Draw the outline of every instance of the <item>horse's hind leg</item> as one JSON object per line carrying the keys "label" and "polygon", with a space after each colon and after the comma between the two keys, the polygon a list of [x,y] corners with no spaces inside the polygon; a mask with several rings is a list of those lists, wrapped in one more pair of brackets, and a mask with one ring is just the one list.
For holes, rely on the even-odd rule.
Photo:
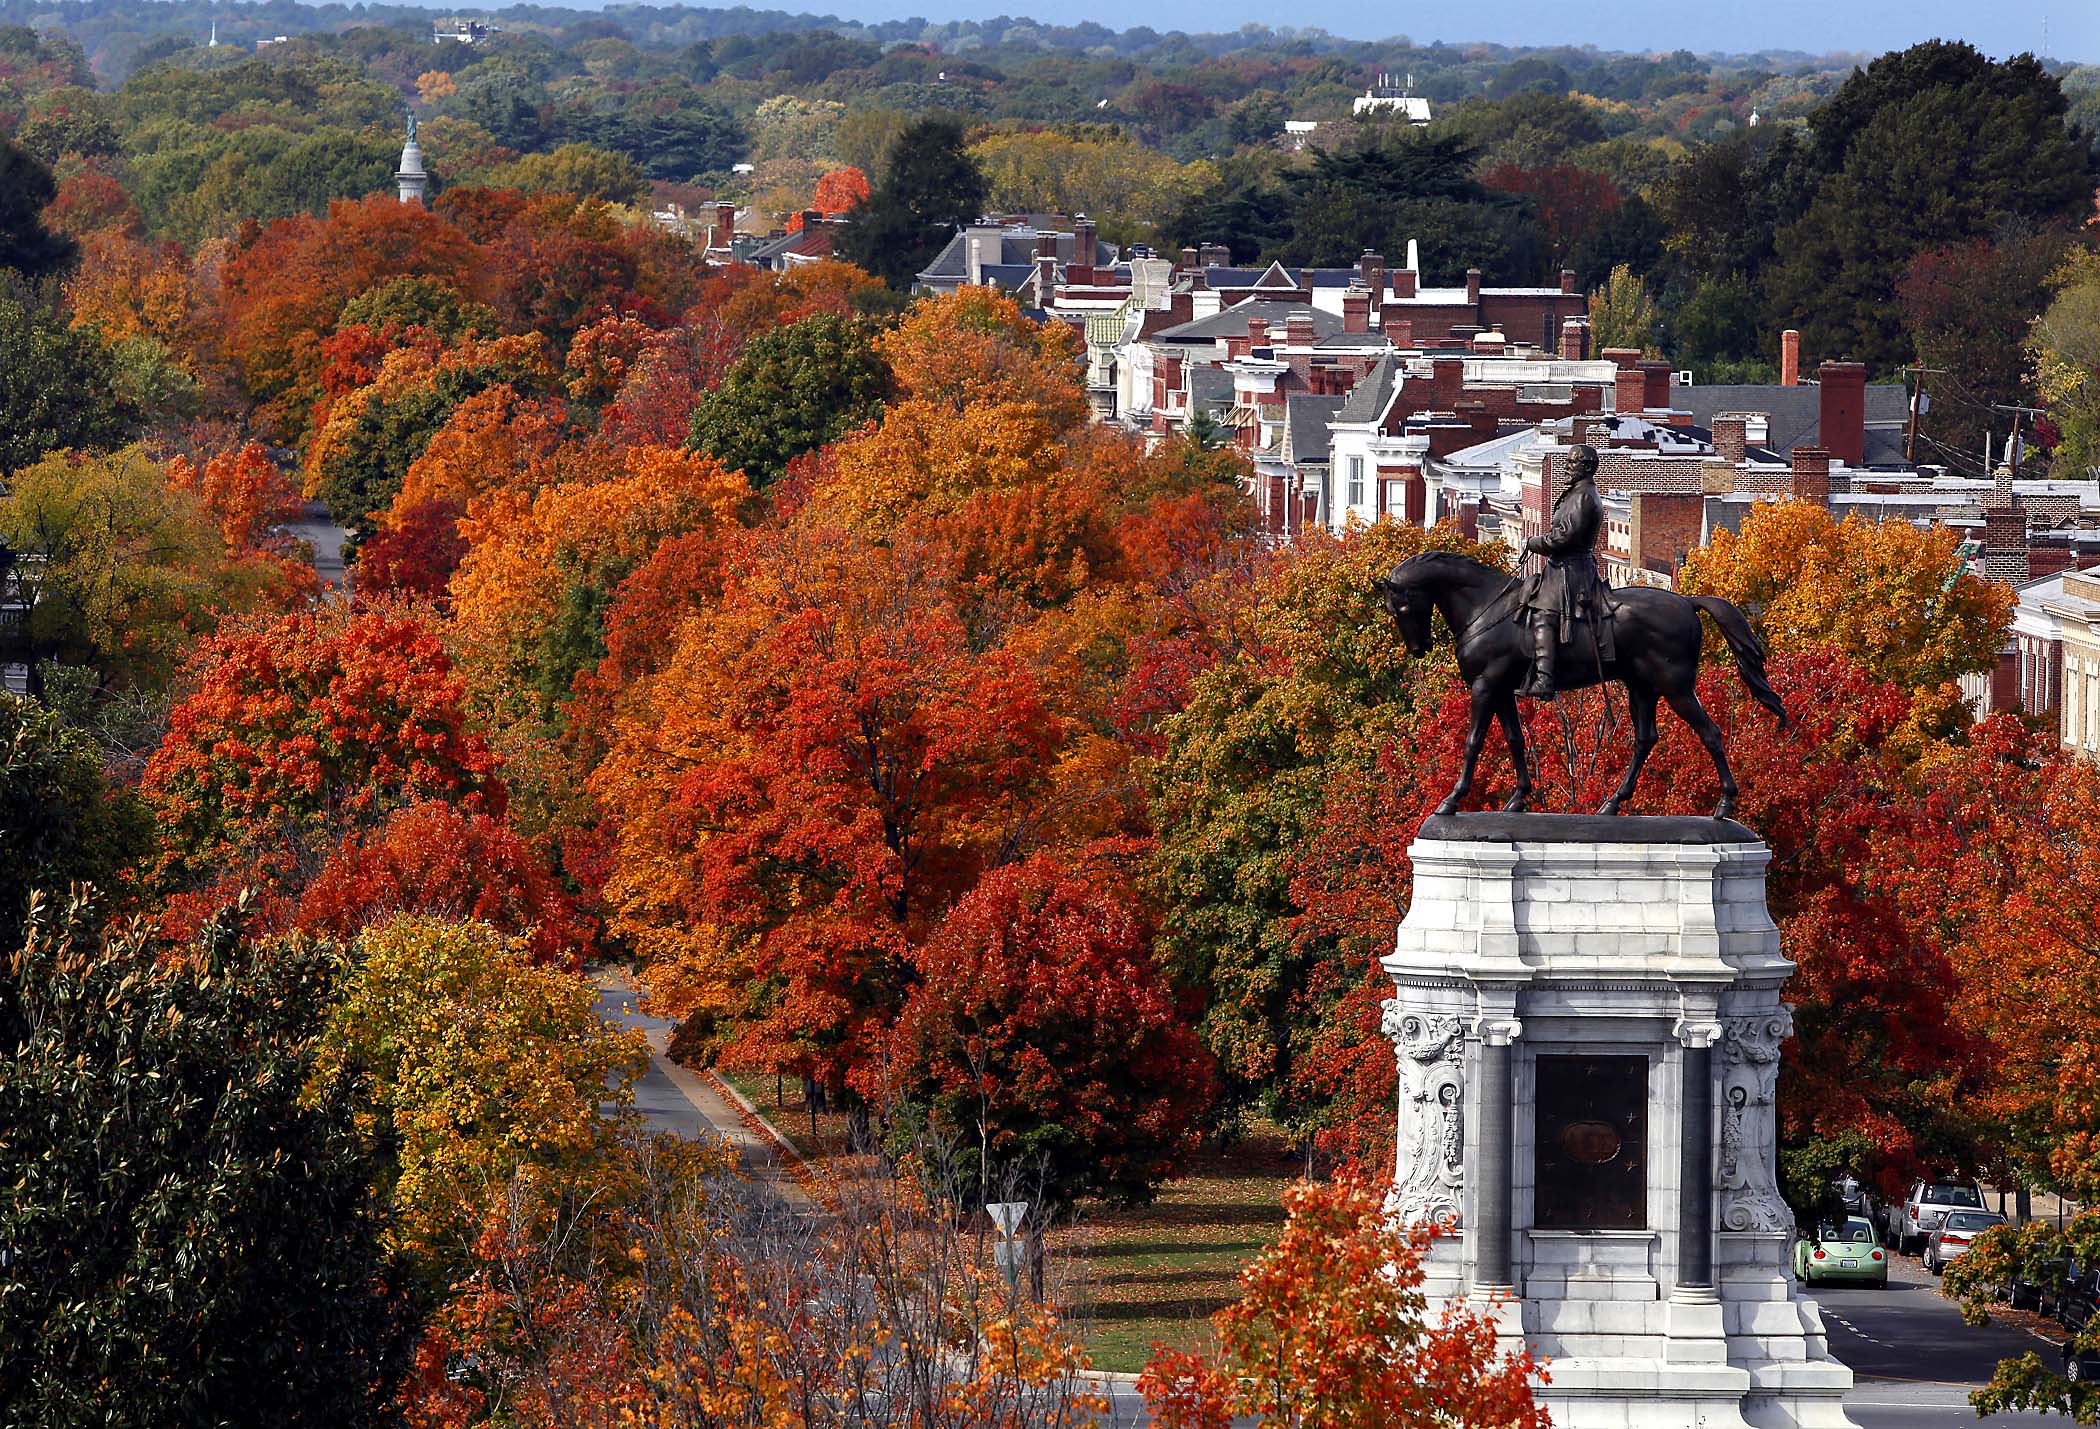
{"label": "horse's hind leg", "polygon": [[1666,697],[1672,708],[1689,725],[1709,754],[1716,768],[1721,795],[1713,817],[1726,818],[1733,815],[1738,789],[1728,766],[1722,733],[1699,700],[1695,692],[1688,691]]}
{"label": "horse's hind leg", "polygon": [[1628,679],[1625,684],[1631,718],[1633,740],[1632,757],[1618,785],[1597,811],[1602,816],[1616,815],[1624,801],[1632,796],[1643,768],[1657,740],[1657,714],[1658,692],[1647,683]]}
{"label": "horse's hind leg", "polygon": [[1495,707],[1495,715],[1503,730],[1515,774],[1515,790],[1502,810],[1507,813],[1525,812],[1533,787],[1521,714],[1514,691],[1505,690],[1500,695]]}

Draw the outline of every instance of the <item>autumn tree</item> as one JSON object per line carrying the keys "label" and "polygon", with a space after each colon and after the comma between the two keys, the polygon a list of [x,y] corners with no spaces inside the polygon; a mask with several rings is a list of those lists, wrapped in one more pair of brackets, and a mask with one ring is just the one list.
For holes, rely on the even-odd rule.
{"label": "autumn tree", "polygon": [[1213,1091],[1209,1059],[1152,968],[1150,922],[1113,849],[1068,857],[1045,853],[990,873],[956,904],[910,957],[918,978],[897,1024],[886,1078],[911,1123],[923,1118],[956,1143],[959,1170],[979,1176],[998,1166],[1039,1167],[1046,1218],[1084,1194],[1140,1202],[1184,1164]]}
{"label": "autumn tree", "polygon": [[1791,501],[1757,507],[1746,517],[1739,532],[1717,530],[1709,546],[1689,556],[1680,586],[1688,592],[1723,596],[1747,612],[1770,648],[1787,652],[1829,643],[1873,675],[1912,688],[1928,687],[1993,667],[2004,640],[2013,602],[2009,589],[1969,574],[1956,554],[1957,536],[1944,526],[1924,532],[1905,521],[1868,522],[1855,515],[1839,521],[1817,503]]}
{"label": "autumn tree", "polygon": [[2015,233],[1923,250],[1908,262],[1896,290],[1905,324],[1919,360],[1948,379],[1927,381],[1932,400],[1920,419],[1928,434],[1962,451],[1976,450],[2005,424],[1999,405],[2028,405],[2032,365],[2025,347],[2031,323],[2049,305],[2048,279],[2058,270],[2071,240],[2066,230]]}
{"label": "autumn tree", "polygon": [[[104,686],[158,689],[166,683],[196,637],[229,616],[283,609],[303,601],[314,589],[312,567],[251,545],[230,550],[226,523],[200,491],[182,489],[194,468],[183,462],[171,472],[139,446],[102,456],[69,453],[50,457],[16,474],[0,502],[0,538],[14,551],[33,560],[35,599],[25,633],[39,658],[90,667]],[[245,476],[224,468],[226,510],[240,527],[256,513],[235,510],[250,499],[233,493],[255,476],[263,481],[262,507],[270,508],[269,481],[250,463]]]}
{"label": "autumn tree", "polygon": [[261,945],[220,922],[194,947],[165,947],[134,927],[108,928],[93,904],[46,898],[31,911],[27,933],[0,962],[0,1116],[14,1190],[0,1202],[0,1332],[14,1351],[0,1383],[0,1420],[28,1424],[263,1422],[303,1426],[381,1426],[404,1370],[415,1318],[404,1273],[381,1239],[387,1213],[373,1186],[379,1169],[347,1085],[319,1076],[318,1039],[343,968],[337,952],[302,941]]}
{"label": "autumn tree", "polygon": [[1637,349],[1645,356],[1655,356],[1658,319],[1654,304],[1643,280],[1622,263],[1612,270],[1606,282],[1590,293],[1588,307],[1592,339],[1599,352],[1611,347]]}
{"label": "autumn tree", "polygon": [[793,457],[830,442],[879,413],[891,387],[891,373],[865,323],[835,316],[813,316],[752,339],[726,372],[720,386],[703,397],[691,416],[690,445],[712,455],[761,489],[778,480]]}
{"label": "autumn tree", "polygon": [[320,394],[321,341],[335,332],[347,304],[396,276],[430,277],[461,295],[480,296],[485,282],[486,257],[460,229],[423,205],[403,205],[388,196],[332,203],[325,218],[284,219],[270,224],[234,254],[224,269],[225,347],[249,394],[260,404],[259,418],[268,433],[293,440],[305,433],[308,409]]}
{"label": "autumn tree", "polygon": [[288,871],[279,860],[300,857],[405,803],[431,798],[459,800],[465,806],[500,813],[505,796],[483,737],[466,727],[462,688],[437,637],[407,614],[374,607],[353,613],[333,608],[225,630],[197,646],[189,665],[190,693],[171,711],[166,738],[147,763],[140,789],[159,822],[165,846],[161,873],[178,884],[228,872],[254,882]]}
{"label": "autumn tree", "polygon": [[2100,256],[2075,253],[2050,277],[2051,298],[2029,333],[2027,348],[2034,365],[2039,399],[2048,407],[2048,420],[2055,433],[2052,472],[2082,480],[2100,463]]}
{"label": "autumn tree", "polygon": [[200,463],[179,455],[170,461],[166,471],[166,483],[175,491],[196,497],[218,524],[229,553],[254,552],[265,548],[269,532],[298,513],[303,504],[297,489],[274,462],[261,442],[250,441],[236,448],[213,453]]}
{"label": "autumn tree", "polygon": [[871,189],[865,174],[855,166],[827,171],[819,180],[813,192],[810,206],[827,215],[846,214],[870,197]]}
{"label": "autumn tree", "polygon": [[608,891],[614,929],[645,951],[656,995],[745,1059],[815,1076],[836,1093],[873,1066],[909,986],[908,942],[927,933],[1006,843],[1051,760],[1060,729],[1025,666],[1004,651],[974,648],[950,600],[943,569],[921,547],[879,547],[838,531],[803,529],[757,536],[738,558],[721,599],[680,627],[675,654],[619,728],[615,746],[589,783],[597,805],[615,816],[616,842]]}
{"label": "autumn tree", "polygon": [[459,532],[461,508],[437,501],[407,504],[397,501],[389,513],[391,524],[357,546],[354,581],[360,598],[391,595],[434,600],[444,598],[454,571],[466,553],[466,542]]}
{"label": "autumn tree", "polygon": [[537,962],[576,971],[592,948],[591,927],[559,885],[543,858],[500,820],[441,801],[423,801],[398,809],[376,828],[349,833],[300,896],[295,921],[301,930],[349,941],[367,927],[403,913],[482,923],[505,935],[520,938]]}
{"label": "autumn tree", "polygon": [[367,928],[358,941],[361,962],[342,990],[319,1049],[318,1074],[360,1078],[395,1146],[394,1166],[384,1188],[391,1206],[390,1240],[415,1256],[436,1280],[467,1258],[476,1229],[472,1215],[488,1189],[526,1168],[584,1183],[614,1134],[600,1103],[628,1099],[627,1082],[644,1051],[639,1033],[615,1031],[597,1016],[594,989],[574,974],[537,964],[523,944],[481,923],[402,916]]}
{"label": "autumn tree", "polygon": [[1388,1215],[1377,1188],[1348,1178],[1325,1185],[1301,1182],[1284,1193],[1287,1222],[1281,1239],[1241,1271],[1241,1299],[1213,1317],[1216,1351],[1192,1354],[1156,1349],[1139,1383],[1148,1407],[1162,1429],[1212,1429],[1235,1422],[1302,1425],[1317,1429],[1373,1424],[1400,1429],[1544,1429],[1551,1419],[1533,1397],[1532,1381],[1551,1378],[1527,1350],[1505,1357],[1490,1318],[1461,1304],[1429,1322],[1422,1261],[1439,1233],[1429,1227],[1399,1228]]}

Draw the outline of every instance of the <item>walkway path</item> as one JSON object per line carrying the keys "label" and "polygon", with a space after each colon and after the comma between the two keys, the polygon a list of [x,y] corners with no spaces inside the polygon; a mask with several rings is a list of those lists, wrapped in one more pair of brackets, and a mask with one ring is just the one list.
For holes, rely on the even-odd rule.
{"label": "walkway path", "polygon": [[665,1055],[674,1024],[643,1011],[631,980],[621,970],[602,968],[593,972],[599,1015],[610,1024],[642,1030],[652,1052],[646,1072],[634,1084],[634,1105],[648,1127],[689,1139],[718,1139],[736,1150],[747,1173],[792,1206],[807,1207],[808,1195],[784,1163],[779,1146],[747,1125],[734,1102],[707,1079],[697,1076]]}

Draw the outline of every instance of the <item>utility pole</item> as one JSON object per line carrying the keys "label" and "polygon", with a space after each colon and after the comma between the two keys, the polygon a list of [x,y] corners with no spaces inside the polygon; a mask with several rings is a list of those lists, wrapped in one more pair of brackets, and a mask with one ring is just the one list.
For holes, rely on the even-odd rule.
{"label": "utility pole", "polygon": [[1925,405],[1924,378],[1928,375],[1942,375],[1943,370],[1927,368],[1921,361],[1913,363],[1908,370],[1915,379],[1911,394],[1906,430],[1905,451],[1905,460],[1915,467],[1920,415]]}

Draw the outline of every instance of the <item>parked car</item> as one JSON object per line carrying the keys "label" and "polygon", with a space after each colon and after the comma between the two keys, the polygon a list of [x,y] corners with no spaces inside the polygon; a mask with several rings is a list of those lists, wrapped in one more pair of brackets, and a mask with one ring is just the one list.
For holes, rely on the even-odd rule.
{"label": "parked car", "polygon": [[1839,1221],[1821,1221],[1812,1233],[1798,1236],[1794,1249],[1794,1273],[1807,1285],[1830,1282],[1867,1284],[1885,1288],[1888,1282],[1888,1258],[1872,1222],[1862,1216],[1849,1216]]}
{"label": "parked car", "polygon": [[1889,1213],[1888,1244],[1905,1253],[1915,1253],[1944,1216],[1954,1210],[1982,1210],[1984,1203],[1980,1186],[1975,1181],[1921,1180],[1913,1183],[1909,1193],[1900,1204],[1892,1205]]}
{"label": "parked car", "polygon": [[2056,1317],[2058,1304],[2076,1268],[2068,1258],[2058,1258],[2015,1273],[2001,1296],[2012,1309],[2032,1310],[2052,1318]]}
{"label": "parked car", "polygon": [[2073,1265],[2063,1284],[2054,1308],[2054,1315],[2058,1323],[2074,1334],[2082,1329],[2100,1307],[2100,1266],[2084,1267]]}
{"label": "parked car", "polygon": [[2062,1348],[2064,1377],[2074,1382],[2100,1382],[2100,1357],[2088,1352],[2082,1354],[2075,1351],[2075,1340],[2066,1339]]}
{"label": "parked car", "polygon": [[1975,1236],[1993,1227],[2005,1224],[2005,1217],[1995,1212],[1976,1210],[1954,1210],[1946,1213],[1927,1237],[1923,1253],[1923,1264],[1928,1271],[1936,1275],[1943,1272],[1948,1262],[1964,1253]]}

